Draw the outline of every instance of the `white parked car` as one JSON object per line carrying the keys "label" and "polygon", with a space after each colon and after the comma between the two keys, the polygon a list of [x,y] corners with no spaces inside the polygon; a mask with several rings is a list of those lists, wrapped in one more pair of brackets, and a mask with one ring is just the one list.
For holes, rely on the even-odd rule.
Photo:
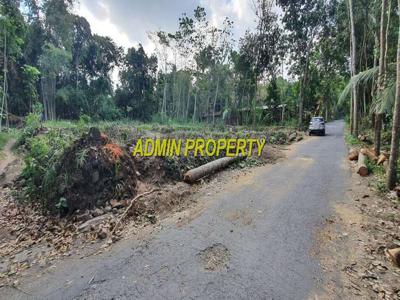
{"label": "white parked car", "polygon": [[323,117],[313,117],[310,122],[309,129],[309,135],[311,135],[314,133],[320,134],[320,135],[324,136],[325,134],[325,122]]}

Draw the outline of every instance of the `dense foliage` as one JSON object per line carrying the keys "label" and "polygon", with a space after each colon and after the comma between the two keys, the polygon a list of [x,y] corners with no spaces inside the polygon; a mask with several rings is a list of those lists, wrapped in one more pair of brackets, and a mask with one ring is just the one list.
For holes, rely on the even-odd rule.
{"label": "dense foliage", "polygon": [[[341,113],[335,102],[348,74],[347,60],[349,43],[345,35],[348,26],[346,4],[342,1],[277,1],[284,13],[278,15],[272,1],[262,0],[254,1],[255,21],[254,30],[250,30],[238,41],[233,40],[233,22],[227,18],[219,28],[212,25],[204,8],[199,7],[191,14],[184,13],[177,22],[177,32],[150,32],[149,37],[156,46],[153,54],[146,53],[141,45],[124,50],[108,37],[94,35],[86,19],[72,13],[76,1],[72,0],[0,0],[0,40],[1,68],[5,70],[0,76],[2,101],[1,110],[3,123],[13,122],[13,116],[25,116],[32,111],[36,103],[43,103],[43,119],[49,120],[64,119],[76,120],[82,115],[87,115],[93,120],[112,120],[126,118],[146,121],[152,119],[161,122],[172,120],[215,123],[222,122],[233,124],[268,124],[283,123],[295,118],[301,122],[315,114],[323,114],[330,117]],[[119,79],[112,83],[112,74],[119,70]],[[365,34],[367,46],[369,36]]]}

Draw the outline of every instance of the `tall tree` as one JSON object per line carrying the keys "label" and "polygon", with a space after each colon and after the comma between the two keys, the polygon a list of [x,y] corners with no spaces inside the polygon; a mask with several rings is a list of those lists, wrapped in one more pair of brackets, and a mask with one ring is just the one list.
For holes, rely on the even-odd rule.
{"label": "tall tree", "polygon": [[157,60],[155,56],[147,56],[141,44],[137,49],[133,48],[128,49],[128,51],[124,59],[123,69],[121,73],[121,85],[116,92],[116,100],[117,104],[124,112],[127,117],[136,118],[142,120],[149,120],[153,114],[157,111],[157,104],[154,98],[154,87],[157,64]]}
{"label": "tall tree", "polygon": [[253,125],[256,125],[256,107],[259,103],[260,99],[259,91],[257,89],[259,80],[261,79],[274,80],[276,77],[277,69],[280,63],[282,56],[282,45],[281,41],[282,33],[278,23],[278,17],[274,10],[272,1],[268,0],[258,0],[254,2],[255,6],[255,12],[257,20],[256,32],[251,39],[253,39],[253,46],[254,48],[252,52],[253,56],[253,63],[255,67],[254,73],[255,77],[255,98],[252,105],[253,113]]}
{"label": "tall tree", "polygon": [[43,53],[39,60],[40,70],[42,75],[41,78],[41,89],[43,101],[44,111],[44,116],[46,120],[54,120],[57,118],[56,111],[56,90],[57,78],[62,72],[66,72],[72,58],[70,53],[60,48],[58,48],[51,44],[44,45]]}
{"label": "tall tree", "polygon": [[15,92],[9,89],[11,83],[15,80],[18,67],[18,62],[22,55],[22,51],[25,39],[26,29],[25,23],[22,15],[19,9],[18,2],[11,0],[2,0],[0,3],[0,40],[1,74],[0,76],[2,84],[1,91],[0,116],[0,124],[5,116],[6,125],[8,125],[8,121],[9,109],[12,103],[10,103],[11,98],[10,96]]}
{"label": "tall tree", "polygon": [[283,9],[284,13],[283,22],[288,33],[288,39],[287,44],[291,54],[291,56],[295,62],[291,68],[292,72],[299,77],[300,87],[298,103],[298,122],[300,127],[303,123],[304,117],[304,106],[306,91],[308,87],[309,79],[309,74],[310,58],[316,42],[321,31],[326,18],[324,1],[320,0],[279,0],[278,2]]}
{"label": "tall tree", "polygon": [[[386,84],[385,80],[386,74],[386,56],[385,58],[386,50],[386,42],[387,32],[386,34],[387,27],[386,22],[387,24],[387,17],[388,11],[387,13],[388,0],[382,0],[381,10],[380,33],[380,50],[379,63],[378,86],[378,92],[377,94],[378,98],[382,98],[383,93]],[[380,154],[381,142],[382,120],[382,115],[380,107],[378,107],[376,112],[375,121],[375,129],[374,146],[375,154],[378,155]]]}
{"label": "tall tree", "polygon": [[[353,0],[348,0],[349,13],[350,19],[350,35],[351,43],[350,41],[351,48],[350,46],[351,52],[351,76],[355,76],[357,72],[356,69],[356,52],[357,47],[355,29],[354,13]],[[357,87],[353,85],[352,90],[352,100],[350,116],[351,124],[351,132],[354,136],[358,137],[358,108]]]}
{"label": "tall tree", "polygon": [[[398,33],[397,58],[397,62],[396,67],[397,71],[395,104],[394,108],[393,119],[392,132],[391,147],[389,163],[389,167],[387,175],[387,185],[388,189],[392,189],[395,187],[397,179],[397,167],[399,152],[400,128],[400,26],[399,24]],[[400,0],[398,0],[398,9],[400,9]]]}

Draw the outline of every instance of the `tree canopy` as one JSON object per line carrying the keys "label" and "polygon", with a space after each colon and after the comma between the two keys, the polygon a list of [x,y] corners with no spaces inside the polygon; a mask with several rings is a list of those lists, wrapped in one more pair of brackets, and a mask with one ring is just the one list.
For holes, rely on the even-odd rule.
{"label": "tree canopy", "polygon": [[[102,121],[123,118],[143,120],[198,122],[241,124],[274,124],[292,121],[301,125],[316,113],[330,118],[347,113],[350,109],[349,94],[343,94],[340,102],[338,97],[352,74],[350,66],[351,25],[348,0],[310,1],[270,0],[253,0],[254,26],[235,42],[233,35],[234,23],[227,18],[216,28],[210,20],[205,9],[199,6],[192,12],[185,12],[177,21],[176,32],[156,31],[148,34],[155,47],[154,53],[146,53],[142,45],[124,50],[110,38],[93,34],[87,20],[73,13],[74,0],[23,0],[0,0],[1,28],[0,41],[2,72],[0,78],[3,83],[1,90],[3,100],[3,123],[8,114],[23,116],[33,111],[36,104],[42,104],[44,119],[77,119],[83,114]],[[376,1],[352,0],[356,59],[354,66],[357,73],[377,68],[379,55],[380,4]],[[363,116],[378,107],[390,112],[394,97],[393,74],[389,66],[385,88],[377,99],[374,95],[374,74],[359,94],[357,103]],[[386,61],[390,65],[396,57],[397,20],[394,9],[396,2],[392,0],[388,2],[387,37]]]}

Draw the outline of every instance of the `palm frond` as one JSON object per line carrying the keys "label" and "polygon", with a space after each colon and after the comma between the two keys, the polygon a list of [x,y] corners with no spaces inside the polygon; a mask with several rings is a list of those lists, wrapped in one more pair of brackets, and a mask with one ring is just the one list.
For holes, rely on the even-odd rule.
{"label": "palm frond", "polygon": [[[387,87],[381,95],[381,96],[375,98],[374,102],[372,106],[372,111],[391,111],[390,105],[393,105],[394,101],[394,98],[392,98],[393,86],[395,80],[396,70],[396,63],[389,63],[387,66]],[[360,87],[366,89],[370,83],[371,84],[373,79],[377,77],[379,73],[379,67],[374,67],[359,73],[351,78],[349,82],[344,89],[339,97],[338,101],[338,105],[342,105],[346,101],[350,95],[353,87]]]}
{"label": "palm frond", "polygon": [[386,87],[382,92],[380,96],[376,98],[377,99],[373,102],[372,111],[376,111],[379,113],[383,113],[390,114],[393,112],[393,108],[395,101],[396,88],[395,81],[388,81]]}
{"label": "palm frond", "polygon": [[359,73],[351,78],[349,82],[344,89],[340,95],[338,101],[338,105],[342,105],[348,98],[350,95],[353,88],[354,87],[361,87],[366,88],[378,74],[379,70],[378,66],[373,68],[369,69]]}

